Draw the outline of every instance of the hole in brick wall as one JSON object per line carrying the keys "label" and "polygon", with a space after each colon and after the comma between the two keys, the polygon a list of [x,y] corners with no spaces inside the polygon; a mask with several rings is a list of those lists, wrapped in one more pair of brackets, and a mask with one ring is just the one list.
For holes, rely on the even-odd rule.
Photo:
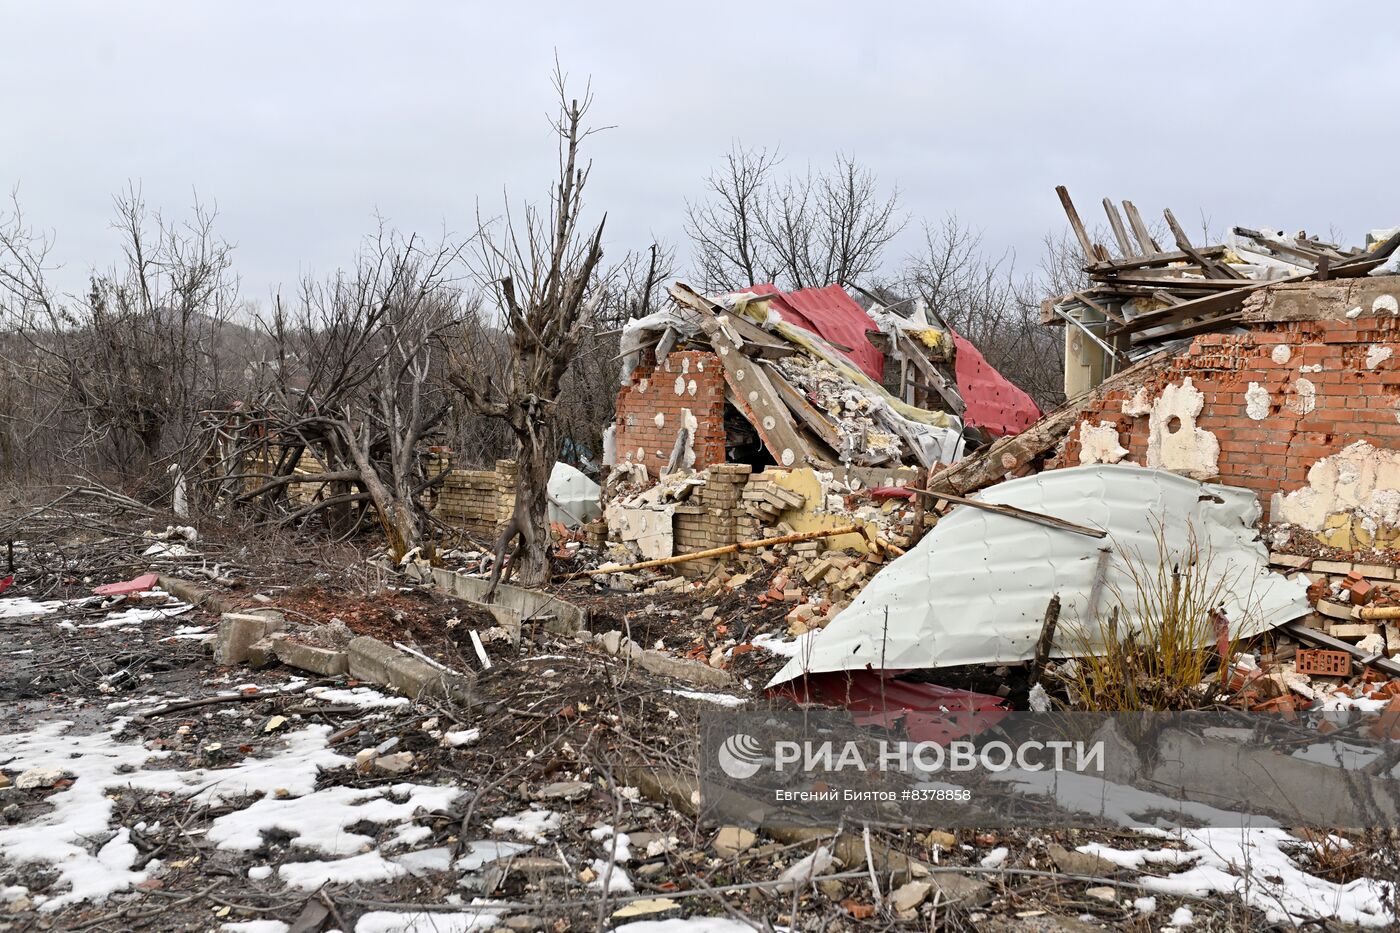
{"label": "hole in brick wall", "polygon": [[1177,416],[1172,416],[1167,422],[1166,426],[1169,434],[1175,434],[1181,429],[1182,425],[1181,419]]}

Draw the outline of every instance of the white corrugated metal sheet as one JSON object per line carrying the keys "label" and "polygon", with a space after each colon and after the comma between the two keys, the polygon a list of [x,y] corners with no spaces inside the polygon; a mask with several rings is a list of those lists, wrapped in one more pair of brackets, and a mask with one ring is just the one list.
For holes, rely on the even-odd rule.
{"label": "white corrugated metal sheet", "polygon": [[[983,501],[1011,505],[1108,531],[1106,539],[1073,533],[966,506],[957,506],[913,549],[877,574],[854,602],[824,629],[812,632],[769,686],[793,679],[803,673],[866,669],[898,671],[970,664],[1022,661],[1032,658],[1049,599],[1057,593],[1061,599],[1061,633],[1104,616],[1117,601],[1114,592],[1131,592],[1126,555],[1138,554],[1150,567],[1158,564],[1160,526],[1172,554],[1181,554],[1194,530],[1212,580],[1226,576],[1224,609],[1234,632],[1257,633],[1308,613],[1305,582],[1269,571],[1265,546],[1258,540],[1259,505],[1253,491],[1195,481],[1169,472],[1128,465],[1096,465],[1050,471],[997,484],[977,496]],[[1101,547],[1111,550],[1096,613],[1088,606]],[[1072,648],[1076,641],[1063,637],[1056,642]]]}

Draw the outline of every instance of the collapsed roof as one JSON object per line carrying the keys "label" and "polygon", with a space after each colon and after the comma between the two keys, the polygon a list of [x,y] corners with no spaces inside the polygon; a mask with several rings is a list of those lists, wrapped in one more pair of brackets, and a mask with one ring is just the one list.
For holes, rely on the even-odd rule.
{"label": "collapsed roof", "polygon": [[710,299],[679,282],[669,290],[675,304],[628,324],[622,335],[623,384],[627,386],[648,352],[659,362],[684,343],[706,345],[721,358],[728,402],[753,428],[776,464],[783,466],[896,466],[913,463],[926,467],[958,461],[967,445],[1022,429],[1040,416],[1033,402],[985,361],[972,345],[945,328],[931,325],[921,313],[904,317],[877,306],[868,314],[839,285],[783,293],[770,284]]}
{"label": "collapsed roof", "polygon": [[1345,248],[1302,232],[1289,236],[1279,231],[1235,226],[1221,244],[1194,245],[1169,208],[1162,213],[1176,249],[1167,249],[1154,238],[1132,201],[1122,201],[1122,212],[1108,197],[1102,201],[1119,255],[1092,239],[1064,187],[1056,188],[1085,260],[1083,268],[1093,285],[1042,303],[1042,323],[1073,326],[1105,354],[1105,365],[1095,382],[1173,341],[1237,326],[1247,296],[1269,284],[1366,276],[1385,265],[1400,246],[1400,227],[1371,231],[1364,247]]}

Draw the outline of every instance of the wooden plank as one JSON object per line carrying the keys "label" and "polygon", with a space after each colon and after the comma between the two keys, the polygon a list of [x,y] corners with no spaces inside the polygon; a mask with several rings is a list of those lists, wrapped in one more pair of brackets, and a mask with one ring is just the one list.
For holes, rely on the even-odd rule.
{"label": "wooden plank", "polygon": [[1085,292],[1075,292],[1072,296],[1094,310],[1104,315],[1106,319],[1121,324],[1127,321],[1118,311],[1110,309],[1107,303],[1101,304],[1093,299]]}
{"label": "wooden plank", "polygon": [[1112,287],[1136,287],[1154,289],[1164,288],[1201,291],[1213,291],[1226,290],[1239,287],[1238,281],[1231,279],[1217,279],[1185,278],[1178,275],[1145,276],[1144,272],[1157,270],[1141,270],[1132,276],[1095,276],[1096,281]]}
{"label": "wooden plank", "polygon": [[1110,226],[1124,258],[1129,258],[1135,255],[1122,220],[1117,208],[1109,198],[1105,197],[1103,201],[1104,210],[1107,215]]}
{"label": "wooden plank", "polygon": [[[1179,250],[1147,256],[1139,256],[1128,259],[1122,259],[1100,265],[1090,271],[1100,274],[1108,274],[1136,269],[1155,267],[1164,267],[1170,263],[1193,262],[1197,261],[1190,255]],[[1215,245],[1194,248],[1196,253],[1207,258],[1224,255],[1227,248],[1223,245]]]}
{"label": "wooden plank", "polygon": [[1190,323],[1158,333],[1154,332],[1135,334],[1132,338],[1134,345],[1148,344],[1213,332],[1232,326],[1242,318],[1243,311],[1235,311]]}
{"label": "wooden plank", "polygon": [[[1167,308],[1138,315],[1124,324],[1109,329],[1106,334],[1111,337],[1121,333],[1132,334],[1167,324],[1238,308],[1252,290],[1276,283],[1258,282],[1228,291],[1204,296]],[[1296,276],[1277,281],[1299,280],[1306,276]]]}
{"label": "wooden plank", "polygon": [[1221,278],[1244,279],[1243,275],[1224,264],[1215,262],[1198,251],[1191,243],[1184,230],[1179,224],[1170,209],[1164,209],[1164,216],[1180,250],[1188,255],[1210,275]]}
{"label": "wooden plank", "polygon": [[925,495],[981,510],[1019,519],[1044,526],[1097,538],[1104,538],[1108,534],[1104,530],[1078,524],[1053,516],[1013,506],[986,502],[949,493],[913,488],[912,492]]}
{"label": "wooden plank", "polygon": [[1072,202],[1066,187],[1061,185],[1056,187],[1056,192],[1059,197],[1073,231],[1077,238],[1087,262],[1092,265],[1098,263],[1100,259]]}
{"label": "wooden plank", "polygon": [[770,381],[787,407],[821,439],[838,457],[841,450],[841,441],[838,433],[827,418],[797,389],[793,386],[774,367],[766,367]]}
{"label": "wooden plank", "polygon": [[1124,211],[1135,236],[1140,246],[1140,252],[1145,256],[1162,253],[1161,248],[1151,236],[1136,207],[1131,201],[1122,201]]}
{"label": "wooden plank", "polygon": [[901,352],[925,377],[943,399],[953,414],[960,416],[966,411],[966,404],[957,389],[924,357],[915,341],[900,331],[898,337]]}

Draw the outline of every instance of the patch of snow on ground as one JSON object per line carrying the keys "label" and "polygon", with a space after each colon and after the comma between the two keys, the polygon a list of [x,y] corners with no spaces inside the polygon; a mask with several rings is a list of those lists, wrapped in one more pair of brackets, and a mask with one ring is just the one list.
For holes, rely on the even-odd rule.
{"label": "patch of snow on ground", "polygon": [[437,912],[417,912],[371,911],[361,916],[354,928],[354,933],[471,933],[478,930],[488,930],[495,926],[498,918],[505,912],[504,908],[492,908],[492,902],[484,900],[473,900],[473,906],[479,908],[471,911]]}
{"label": "patch of snow on ground", "polygon": [[194,608],[191,604],[176,603],[170,605],[152,608],[132,607],[120,612],[110,613],[101,622],[83,624],[78,627],[86,629],[103,629],[131,625],[139,625],[145,622],[175,617],[190,611]]}
{"label": "patch of snow on ground", "polygon": [[392,880],[408,873],[406,868],[386,860],[376,849],[343,859],[285,863],[278,870],[279,877],[288,885],[312,892],[325,884],[346,884]]}
{"label": "patch of snow on ground", "polygon": [[561,815],[553,811],[542,809],[532,809],[519,812],[513,816],[496,818],[490,826],[493,834],[510,834],[536,842],[545,842],[545,834],[557,831],[561,825]]}
{"label": "patch of snow on ground", "polygon": [[36,601],[21,596],[0,599],[0,618],[10,618],[51,614],[66,604],[62,600],[50,601]]}
{"label": "patch of snow on ground", "polygon": [[219,928],[222,933],[287,933],[291,929],[287,923],[276,920],[250,920],[244,921],[224,922]]}
{"label": "patch of snow on ground", "polygon": [[752,639],[751,644],[773,654],[794,659],[802,652],[808,641],[807,636],[800,636],[790,641],[785,641],[778,637],[767,634],[760,634]]}
{"label": "patch of snow on ground", "polygon": [[710,693],[681,689],[667,689],[668,693],[690,699],[707,702],[726,707],[737,707],[743,705],[748,701],[744,698],[720,693]]}
{"label": "patch of snow on ground", "polygon": [[414,876],[418,876],[433,872],[446,872],[452,868],[452,853],[449,847],[437,847],[427,849],[417,850],[394,856],[391,860]]}
{"label": "patch of snow on ground", "polygon": [[[257,794],[266,795],[246,810],[229,813],[216,820],[210,834],[245,840],[232,826],[284,826],[316,843],[350,822],[361,820],[390,823],[409,819],[418,807],[443,809],[458,795],[458,788],[405,785],[361,791],[363,799],[335,807],[275,796],[320,798],[314,793],[318,770],[351,765],[352,760],[325,747],[329,726],[316,725],[286,734],[279,749],[266,758],[248,758],[229,768],[180,770],[144,768],[170,754],[116,739],[125,723],[119,720],[107,732],[70,733],[73,723],[66,721],[45,722],[29,732],[0,736],[7,771],[57,767],[72,776],[72,783],[47,796],[48,808],[15,825],[0,826],[0,860],[7,866],[34,864],[49,866],[59,875],[55,889],[64,892],[43,901],[40,908],[48,912],[79,901],[99,902],[146,879],[146,872],[132,869],[139,855],[124,827],[112,832],[113,801],[107,793],[132,790],[181,794],[198,806],[232,802]],[[402,798],[402,804],[382,798],[387,792]]]}
{"label": "patch of snow on ground", "polygon": [[365,709],[408,706],[412,702],[406,697],[389,696],[368,687],[360,687],[345,689],[317,687],[308,690],[307,695],[319,700],[331,703],[356,706]]}
{"label": "patch of snow on ground", "polygon": [[[261,847],[263,832],[280,830],[293,836],[290,845],[334,856],[348,855],[374,843],[374,838],[349,831],[348,827],[363,822],[387,824],[408,821],[420,808],[429,810],[446,809],[461,792],[457,787],[399,784],[361,788],[344,786],[331,787],[292,798],[263,797],[242,810],[221,816],[210,826],[207,838],[224,850],[253,851]],[[390,793],[407,798],[401,803],[387,798]]]}
{"label": "patch of snow on ground", "polygon": [[1236,895],[1247,905],[1264,913],[1272,923],[1290,925],[1327,918],[1345,924],[1374,927],[1392,926],[1397,920],[1388,907],[1390,890],[1386,882],[1363,878],[1340,884],[1302,871],[1287,852],[1307,844],[1262,818],[1252,817],[1253,826],[1238,827],[1244,815],[1150,793],[1093,777],[1065,772],[1008,772],[996,777],[1014,783],[1020,792],[1049,794],[1059,806],[1108,818],[1127,826],[1138,826],[1163,813],[1178,813],[1211,826],[1232,828],[1176,829],[1144,828],[1140,831],[1163,839],[1162,849],[1120,850],[1097,843],[1078,848],[1131,870],[1150,865],[1188,866],[1172,875],[1137,879],[1150,892],[1199,896]]}
{"label": "patch of snow on ground", "polygon": [[597,877],[587,885],[590,889],[599,890],[609,894],[627,894],[634,893],[634,887],[632,881],[626,871],[619,864],[613,864],[609,869],[609,863],[603,859],[594,859],[590,865]]}
{"label": "patch of snow on ground", "polygon": [[500,859],[507,858],[529,851],[535,846],[528,844],[494,840],[479,840],[466,843],[463,856],[454,864],[458,871],[471,872]]}

